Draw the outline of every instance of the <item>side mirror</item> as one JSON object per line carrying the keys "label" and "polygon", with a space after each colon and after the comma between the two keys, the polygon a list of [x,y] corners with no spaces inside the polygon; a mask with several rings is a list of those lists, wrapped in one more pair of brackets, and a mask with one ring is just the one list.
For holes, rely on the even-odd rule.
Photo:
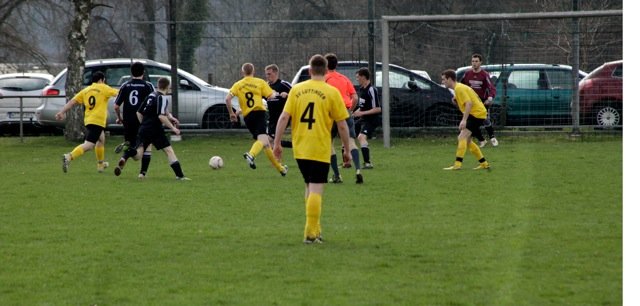
{"label": "side mirror", "polygon": [[419,89],[416,82],[417,81],[411,80],[408,83],[408,87],[412,90],[417,90]]}

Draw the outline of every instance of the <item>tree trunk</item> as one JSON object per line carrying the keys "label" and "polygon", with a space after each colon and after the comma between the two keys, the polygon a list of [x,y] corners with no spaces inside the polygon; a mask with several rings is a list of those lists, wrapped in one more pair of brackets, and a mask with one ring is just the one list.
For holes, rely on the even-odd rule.
{"label": "tree trunk", "polygon": [[[69,48],[67,60],[68,64],[67,82],[65,87],[67,100],[73,99],[71,98],[82,89],[83,74],[86,55],[86,46],[89,23],[90,13],[93,7],[91,0],[72,0],[74,7],[74,15],[70,32],[68,36]],[[79,106],[74,106],[67,114],[67,121],[64,134],[66,139],[75,141],[84,139],[85,130],[83,122],[83,108]]]}

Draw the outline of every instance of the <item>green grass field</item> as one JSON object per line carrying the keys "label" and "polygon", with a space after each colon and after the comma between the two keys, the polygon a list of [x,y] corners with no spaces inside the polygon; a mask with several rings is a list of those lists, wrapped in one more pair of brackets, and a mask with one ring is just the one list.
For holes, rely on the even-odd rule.
{"label": "green grass field", "polygon": [[[114,177],[111,166],[103,175],[96,172],[93,151],[72,162],[68,174],[62,174],[60,156],[76,146],[60,137],[27,138],[23,144],[16,138],[0,138],[0,305],[622,305],[622,143],[621,136],[572,141],[565,136],[502,138],[500,146],[483,150],[493,167],[492,172],[470,170],[476,163],[468,152],[463,171],[447,172],[440,169],[454,162],[455,137],[440,138],[394,139],[392,148],[383,148],[381,140],[371,141],[374,169],[364,171],[365,185],[356,185],[353,169],[342,169],[345,184],[326,186],[322,214],[324,245],[302,244],[304,220],[303,183],[290,150],[284,153],[291,172],[283,179],[261,154],[257,159],[257,170],[250,170],[241,156],[252,144],[247,132],[236,136],[188,136],[173,145],[190,182],[176,182],[162,152],[155,152],[146,181],[137,180],[138,162],[129,162],[121,177]],[[212,154],[224,157],[225,169],[213,171],[206,164]],[[108,137],[107,159],[114,165],[117,158],[112,150],[122,137]]]}

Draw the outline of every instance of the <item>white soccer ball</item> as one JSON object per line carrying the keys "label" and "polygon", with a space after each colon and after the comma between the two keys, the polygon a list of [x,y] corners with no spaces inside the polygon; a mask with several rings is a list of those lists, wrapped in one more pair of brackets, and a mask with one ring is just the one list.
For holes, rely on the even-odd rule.
{"label": "white soccer ball", "polygon": [[223,167],[223,159],[219,156],[214,156],[210,158],[209,162],[209,166],[213,169],[219,169]]}

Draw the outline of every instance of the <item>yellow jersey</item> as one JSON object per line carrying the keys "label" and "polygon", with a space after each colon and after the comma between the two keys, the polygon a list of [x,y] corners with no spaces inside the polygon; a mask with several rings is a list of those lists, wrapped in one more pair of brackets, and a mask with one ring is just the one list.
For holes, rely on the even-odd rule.
{"label": "yellow jersey", "polygon": [[313,160],[328,163],[330,162],[331,150],[331,129],[334,121],[339,121],[347,119],[349,115],[346,109],[340,93],[336,88],[322,81],[311,79],[293,86],[289,94],[284,109],[291,117],[291,130],[293,146],[293,152],[294,158],[299,159]]}
{"label": "yellow jersey", "polygon": [[263,97],[270,97],[273,91],[266,81],[262,79],[250,76],[247,76],[232,85],[230,91],[231,94],[238,97],[242,113],[246,117],[252,110],[266,110],[263,101]]}
{"label": "yellow jersey", "polygon": [[461,112],[464,113],[465,107],[464,102],[471,102],[472,106],[469,114],[476,118],[481,119],[486,119],[487,115],[486,109],[483,103],[480,99],[476,92],[470,87],[464,84],[457,82],[454,88],[454,96],[456,100],[458,106]]}
{"label": "yellow jersey", "polygon": [[106,127],[108,102],[109,98],[118,95],[118,90],[102,83],[93,83],[93,84],[85,88],[76,94],[73,98],[78,104],[82,104],[85,108],[84,117],[84,124],[85,126],[90,124]]}

